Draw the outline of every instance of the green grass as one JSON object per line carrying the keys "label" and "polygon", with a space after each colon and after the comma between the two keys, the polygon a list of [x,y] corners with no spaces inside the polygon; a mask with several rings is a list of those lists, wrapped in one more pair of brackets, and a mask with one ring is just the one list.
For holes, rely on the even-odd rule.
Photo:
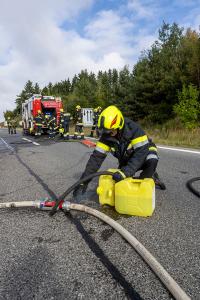
{"label": "green grass", "polygon": [[[146,128],[142,126],[148,135],[150,137],[151,137],[156,144],[170,145],[173,146],[186,147],[200,149],[200,128],[196,129],[192,129],[174,128],[167,128],[166,126],[162,127],[158,127]],[[84,132],[86,136],[90,134],[91,129],[89,128],[84,128]]]}
{"label": "green grass", "polygon": [[146,128],[146,131],[149,137],[151,137],[155,143],[159,144],[176,146],[193,148],[200,149],[200,128],[194,129],[185,129],[175,128],[175,129],[163,127],[164,128]]}
{"label": "green grass", "polygon": [[[169,128],[166,126],[153,127],[149,128],[142,126],[148,135],[150,137],[151,137],[156,144],[160,144],[172,146],[186,147],[200,149],[200,128],[194,129],[173,128]],[[88,128],[84,128],[85,137],[86,136],[90,135],[91,129],[91,128],[86,127]],[[74,127],[70,127],[70,133],[73,134],[74,132]]]}

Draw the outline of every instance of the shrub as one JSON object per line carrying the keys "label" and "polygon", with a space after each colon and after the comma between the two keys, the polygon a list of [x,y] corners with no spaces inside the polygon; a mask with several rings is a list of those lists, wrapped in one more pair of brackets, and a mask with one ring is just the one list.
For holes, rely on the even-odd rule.
{"label": "shrub", "polygon": [[190,129],[194,128],[198,126],[198,121],[200,106],[200,104],[198,100],[199,96],[199,92],[197,88],[191,84],[187,87],[184,85],[181,91],[178,92],[178,96],[179,102],[173,106],[174,111],[180,119],[185,126],[186,128]]}

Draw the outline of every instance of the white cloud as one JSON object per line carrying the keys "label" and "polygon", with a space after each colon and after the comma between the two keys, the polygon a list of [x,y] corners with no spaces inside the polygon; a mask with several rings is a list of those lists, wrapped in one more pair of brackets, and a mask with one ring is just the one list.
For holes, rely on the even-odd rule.
{"label": "white cloud", "polygon": [[93,20],[85,27],[86,36],[95,42],[96,48],[96,57],[101,56],[101,54],[107,52],[107,51],[111,52],[115,52],[121,54],[119,55],[127,58],[132,55],[132,48],[131,44],[133,41],[132,37],[133,35],[133,31],[134,25],[126,18],[121,16],[116,12],[110,10],[108,11],[101,11],[94,20]]}
{"label": "white cloud", "polygon": [[0,19],[0,33],[3,38],[0,48],[0,120],[2,119],[3,113],[6,109],[13,109],[15,106],[14,101],[16,96],[22,89],[25,83],[29,79],[34,82],[38,82],[41,86],[47,84],[49,81],[54,82],[70,77],[84,69],[95,71],[111,68],[121,68],[128,63],[134,50],[130,47],[131,38],[127,33],[132,29],[132,24],[125,18],[120,17],[118,14],[112,11],[104,11],[98,14],[85,28],[85,36],[81,37],[79,33],[73,30],[64,30],[61,25],[66,21],[71,22],[77,18],[82,10],[88,8],[92,5],[92,0],[78,1],[61,0],[57,1],[52,0],[34,1],[29,1],[23,0],[14,2],[10,0],[1,2]]}
{"label": "white cloud", "polygon": [[153,18],[155,15],[156,10],[155,9],[155,1],[148,1],[132,0],[128,0],[128,4],[127,6],[129,10],[133,12],[136,18],[141,19],[146,19]]}
{"label": "white cloud", "polygon": [[106,70],[115,68],[117,69],[121,69],[127,64],[127,60],[124,59],[120,54],[121,53],[115,52],[109,52],[109,53],[104,55],[102,59],[98,62],[96,64],[96,71],[101,70]]}
{"label": "white cloud", "polygon": [[[0,34],[1,38],[0,49],[0,121],[4,110],[15,108],[14,100],[16,96],[23,88],[27,80],[38,82],[42,87],[50,81],[53,82],[59,81],[78,73],[83,69],[96,72],[114,68],[120,69],[127,64],[131,66],[136,62],[141,51],[148,48],[154,42],[157,37],[153,25],[155,16],[159,16],[158,11],[160,5],[158,1],[148,0],[127,0],[125,4],[123,0],[123,9],[119,10],[120,5],[117,1],[113,1],[113,9],[103,10],[91,14],[95,0],[19,0],[15,1],[11,0],[0,0]],[[88,10],[88,14],[80,31],[74,29],[73,25],[79,28],[79,18],[84,10]],[[141,25],[140,20],[147,22]],[[66,27],[62,24],[67,24],[71,27]]]}
{"label": "white cloud", "polygon": [[87,51],[92,47],[91,42],[83,39],[78,34],[71,32],[64,32],[59,26],[66,21],[71,21],[78,16],[81,11],[91,6],[93,0],[75,0],[77,1],[61,0],[56,1],[52,0],[38,0],[30,1],[22,0],[14,1],[10,0],[4,1],[0,0],[1,7],[0,14],[0,34],[1,38],[0,49],[0,120],[3,120],[3,112],[7,109],[13,109],[15,106],[14,101],[16,96],[22,89],[26,81],[29,79],[44,85],[50,81],[56,81],[68,76],[72,76],[75,72],[79,72],[82,67],[86,68],[88,60]]}
{"label": "white cloud", "polygon": [[[195,8],[190,11],[184,19],[183,17],[183,25],[185,29],[190,27],[191,28],[197,31],[198,32],[200,32],[200,13],[199,6],[197,9]],[[200,6],[200,3],[199,4]]]}
{"label": "white cloud", "polygon": [[181,0],[174,0],[173,3],[173,5],[183,7],[188,7],[188,8],[192,6],[199,6],[200,2],[199,0],[189,0],[185,1]]}

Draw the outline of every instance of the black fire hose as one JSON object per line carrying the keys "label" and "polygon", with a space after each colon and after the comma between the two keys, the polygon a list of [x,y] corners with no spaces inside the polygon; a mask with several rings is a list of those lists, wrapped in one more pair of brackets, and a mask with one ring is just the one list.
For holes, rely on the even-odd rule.
{"label": "black fire hose", "polygon": [[195,195],[200,198],[200,192],[195,189],[192,184],[194,184],[192,183],[200,180],[200,177],[196,177],[194,178],[193,178],[187,181],[186,184],[187,188]]}
{"label": "black fire hose", "polygon": [[62,201],[63,201],[68,194],[81,184],[86,182],[94,178],[102,175],[113,175],[113,173],[108,171],[103,171],[99,172],[93,173],[81,179],[74,184],[70,187],[57,199],[56,198],[56,203],[50,212],[50,216],[53,216],[57,211],[57,209]]}

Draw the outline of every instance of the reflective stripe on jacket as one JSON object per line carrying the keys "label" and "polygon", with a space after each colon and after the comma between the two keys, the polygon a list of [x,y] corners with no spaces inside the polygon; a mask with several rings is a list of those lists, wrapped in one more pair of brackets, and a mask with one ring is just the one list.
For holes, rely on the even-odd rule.
{"label": "reflective stripe on jacket", "polygon": [[149,143],[150,145],[149,150],[149,154],[147,156],[146,160],[153,159],[157,159],[157,160],[159,159],[157,151],[157,147],[156,146],[152,141],[153,140],[149,139]]}
{"label": "reflective stripe on jacket", "polygon": [[37,115],[34,119],[36,126],[41,126],[42,125],[42,121],[43,119],[41,115]]}
{"label": "reflective stripe on jacket", "polygon": [[[158,159],[157,154],[155,151],[156,147],[148,138],[144,131],[140,127],[138,124],[127,118],[125,118],[124,128],[118,133],[117,137],[112,137],[108,135],[102,135],[96,145],[96,147],[89,160],[87,164],[84,172],[82,178],[98,170],[103,162],[108,152],[109,152],[118,159],[119,164],[119,168],[124,172],[127,177],[133,176],[142,166],[146,159],[150,159],[151,157],[147,155],[155,155],[152,158]],[[155,149],[151,148],[151,151],[148,147],[154,147]]]}

